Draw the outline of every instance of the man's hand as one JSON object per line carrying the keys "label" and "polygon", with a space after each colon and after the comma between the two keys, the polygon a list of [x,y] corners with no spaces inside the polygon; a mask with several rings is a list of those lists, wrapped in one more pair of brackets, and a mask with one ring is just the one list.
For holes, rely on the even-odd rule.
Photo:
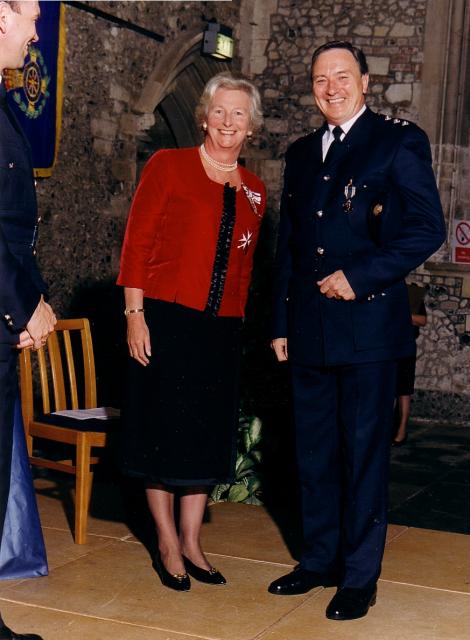
{"label": "man's hand", "polygon": [[25,329],[19,336],[19,341],[15,346],[15,348],[19,350],[32,348],[34,346],[34,342],[29,333]]}
{"label": "man's hand", "polygon": [[287,361],[288,359],[287,338],[277,338],[272,340],[271,347],[274,351],[278,361]]}
{"label": "man's hand", "polygon": [[329,298],[341,299],[348,301],[354,300],[356,296],[347,279],[342,270],[339,270],[317,282],[320,288],[320,291]]}
{"label": "man's hand", "polygon": [[[26,331],[29,335],[33,343],[31,346],[36,350],[44,346],[50,333],[52,332],[57,321],[56,317],[50,305],[44,301],[43,295],[41,298],[31,318],[26,326]],[[26,340],[25,331],[20,336],[20,344]]]}

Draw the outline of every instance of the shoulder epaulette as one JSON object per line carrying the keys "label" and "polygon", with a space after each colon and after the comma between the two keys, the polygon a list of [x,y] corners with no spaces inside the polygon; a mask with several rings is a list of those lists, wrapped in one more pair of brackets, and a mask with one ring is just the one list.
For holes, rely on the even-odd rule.
{"label": "shoulder epaulette", "polygon": [[378,115],[382,117],[384,121],[389,122],[395,125],[407,126],[411,124],[410,122],[404,119],[394,117],[387,114],[379,113]]}

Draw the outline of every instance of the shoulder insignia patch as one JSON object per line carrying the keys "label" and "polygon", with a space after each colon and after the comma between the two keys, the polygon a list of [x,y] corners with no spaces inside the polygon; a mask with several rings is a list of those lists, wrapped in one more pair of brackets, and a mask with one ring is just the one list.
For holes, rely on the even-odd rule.
{"label": "shoulder insignia patch", "polygon": [[409,121],[386,114],[381,113],[378,115],[381,115],[384,119],[384,121],[391,122],[396,125],[397,123],[401,126],[407,126],[411,124]]}

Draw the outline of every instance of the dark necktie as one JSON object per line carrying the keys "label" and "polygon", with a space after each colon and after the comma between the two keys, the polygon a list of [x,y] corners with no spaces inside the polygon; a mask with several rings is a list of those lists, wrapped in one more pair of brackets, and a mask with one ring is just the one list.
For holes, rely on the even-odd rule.
{"label": "dark necktie", "polygon": [[341,140],[341,136],[344,132],[340,126],[335,126],[332,131],[334,138],[333,142],[331,143],[324,160],[324,162],[329,161],[334,157],[343,144]]}

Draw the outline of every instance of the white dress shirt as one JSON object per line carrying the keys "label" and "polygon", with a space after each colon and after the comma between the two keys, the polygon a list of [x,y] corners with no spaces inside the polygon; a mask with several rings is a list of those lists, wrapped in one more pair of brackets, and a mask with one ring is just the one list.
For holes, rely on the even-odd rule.
{"label": "white dress shirt", "polygon": [[[322,141],[322,155],[324,161],[328,150],[330,146],[334,140],[333,130],[336,125],[328,123],[328,127],[323,136]],[[363,114],[366,109],[365,103],[362,108],[351,119],[344,123],[340,125],[343,132],[340,138],[342,141],[348,132],[359,117]]]}

